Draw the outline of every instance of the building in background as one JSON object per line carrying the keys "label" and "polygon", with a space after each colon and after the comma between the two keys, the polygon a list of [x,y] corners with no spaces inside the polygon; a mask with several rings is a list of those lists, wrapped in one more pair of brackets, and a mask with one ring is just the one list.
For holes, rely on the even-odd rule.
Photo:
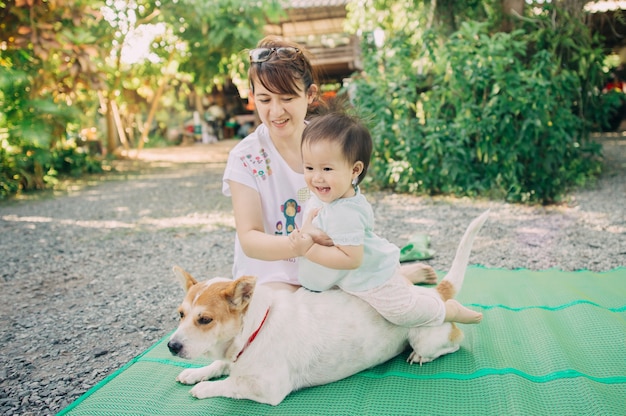
{"label": "building in background", "polygon": [[286,9],[286,17],[276,24],[268,24],[265,29],[267,35],[277,35],[301,44],[311,51],[314,56],[312,63],[318,71],[322,84],[341,83],[343,79],[350,77],[353,73],[362,70],[358,37],[344,32],[344,23],[347,15],[346,6],[349,0],[290,0]]}

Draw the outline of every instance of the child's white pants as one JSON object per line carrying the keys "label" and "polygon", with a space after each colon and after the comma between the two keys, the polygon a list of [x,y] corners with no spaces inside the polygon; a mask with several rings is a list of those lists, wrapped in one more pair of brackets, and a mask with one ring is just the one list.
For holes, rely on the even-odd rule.
{"label": "child's white pants", "polygon": [[434,289],[413,285],[402,275],[397,271],[392,278],[382,285],[368,290],[355,292],[350,291],[346,292],[358,297],[368,303],[389,321],[396,325],[405,327],[432,326],[440,325],[444,322],[445,314],[445,306],[441,297]]}

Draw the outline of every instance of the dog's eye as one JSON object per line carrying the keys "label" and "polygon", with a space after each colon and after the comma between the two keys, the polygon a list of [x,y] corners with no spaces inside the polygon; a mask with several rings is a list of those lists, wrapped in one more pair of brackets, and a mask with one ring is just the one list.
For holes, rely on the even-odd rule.
{"label": "dog's eye", "polygon": [[211,323],[212,321],[212,319],[208,317],[200,316],[198,319],[198,323],[201,325],[206,325]]}
{"label": "dog's eye", "polygon": [[185,315],[183,311],[180,311],[179,314],[179,316],[181,320],[184,319]]}

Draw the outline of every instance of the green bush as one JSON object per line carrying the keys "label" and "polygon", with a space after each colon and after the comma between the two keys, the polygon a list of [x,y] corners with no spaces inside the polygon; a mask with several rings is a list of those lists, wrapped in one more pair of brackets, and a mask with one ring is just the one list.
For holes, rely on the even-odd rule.
{"label": "green bush", "polygon": [[[408,34],[397,33],[387,44],[394,51],[393,58],[383,61],[384,72],[369,66],[368,77],[357,85],[357,102],[365,114],[369,114],[376,143],[371,173],[374,183],[402,192],[434,194],[481,195],[515,202],[550,203],[559,201],[568,190],[592,180],[600,172],[600,146],[589,141],[589,131],[598,121],[596,114],[607,114],[610,103],[601,96],[603,52],[594,48],[586,29],[572,21],[568,24],[553,25],[539,17],[525,28],[511,33],[489,33],[487,24],[467,22],[441,47],[434,45],[434,37],[425,36],[425,45],[433,64],[429,76],[419,75],[413,63],[424,57],[420,49],[407,42]],[[378,50],[366,42],[365,56],[376,57]],[[375,65],[381,65],[381,60],[374,58]]]}
{"label": "green bush", "polygon": [[15,160],[9,154],[3,146],[0,146],[0,199],[3,199],[10,195],[17,193],[20,188],[20,184],[19,177],[16,177],[17,170],[15,166]]}
{"label": "green bush", "polygon": [[73,142],[59,143],[52,148],[42,147],[36,144],[29,143],[18,146],[8,147],[5,141],[0,148],[0,200],[23,191],[29,191],[48,188],[57,183],[59,178],[71,176],[78,177],[84,174],[102,172],[102,162],[85,152],[83,148],[77,146]]}
{"label": "green bush", "polygon": [[31,93],[34,82],[26,72],[12,69],[9,65],[0,71],[0,199],[4,199],[19,192],[46,188],[54,185],[61,176],[79,176],[85,173],[98,172],[102,170],[101,162],[90,155],[72,141],[66,141],[64,137],[68,124],[77,124],[80,117],[79,111],[49,96],[32,98]]}

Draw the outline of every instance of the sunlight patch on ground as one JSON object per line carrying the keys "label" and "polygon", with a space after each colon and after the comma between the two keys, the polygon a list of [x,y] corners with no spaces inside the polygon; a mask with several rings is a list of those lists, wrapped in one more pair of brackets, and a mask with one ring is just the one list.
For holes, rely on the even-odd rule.
{"label": "sunlight patch on ground", "polygon": [[120,229],[143,228],[154,229],[199,228],[203,230],[209,231],[214,229],[227,227],[234,229],[235,226],[233,216],[221,213],[211,214],[200,214],[196,213],[180,217],[151,218],[149,217],[142,218],[137,222],[129,222],[109,220],[104,221],[100,220],[83,220],[61,219],[49,217],[37,216],[27,216],[7,215],[2,217],[2,221],[28,223],[34,225],[38,223],[53,223],[62,225],[101,229]]}
{"label": "sunlight patch on ground", "polygon": [[161,229],[172,228],[192,228],[200,227],[206,231],[222,227],[230,227],[235,228],[234,219],[231,215],[219,214],[200,214],[196,213],[181,217],[157,218],[142,218],[139,222],[140,225],[149,225],[155,228]]}
{"label": "sunlight patch on ground", "polygon": [[199,143],[188,146],[181,146],[161,148],[150,148],[139,151],[132,149],[128,151],[123,151],[122,156],[132,160],[141,160],[147,162],[191,163],[225,163],[228,157],[228,152],[240,141],[235,139],[227,139],[215,143],[207,144],[203,144]]}
{"label": "sunlight patch on ground", "polygon": [[116,228],[131,228],[135,225],[119,221],[113,221],[109,220],[105,221],[89,221],[81,220],[57,219],[49,217],[34,216],[28,216],[22,217],[15,215],[2,216],[2,220],[9,222],[41,223],[57,223],[63,225],[73,225],[86,228],[103,228],[107,229]]}

